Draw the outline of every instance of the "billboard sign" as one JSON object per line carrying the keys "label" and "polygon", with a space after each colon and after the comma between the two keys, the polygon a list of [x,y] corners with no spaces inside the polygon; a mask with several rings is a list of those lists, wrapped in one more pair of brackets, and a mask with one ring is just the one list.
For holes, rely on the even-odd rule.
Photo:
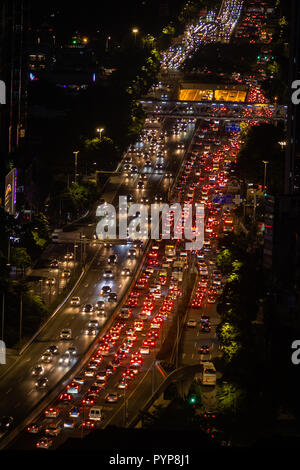
{"label": "billboard sign", "polygon": [[227,122],[225,125],[225,131],[228,132],[239,132],[241,131],[241,127],[239,122]]}
{"label": "billboard sign", "polygon": [[17,169],[13,169],[6,175],[5,180],[5,196],[4,205],[5,211],[12,215],[15,215],[16,209],[16,203],[17,181]]}

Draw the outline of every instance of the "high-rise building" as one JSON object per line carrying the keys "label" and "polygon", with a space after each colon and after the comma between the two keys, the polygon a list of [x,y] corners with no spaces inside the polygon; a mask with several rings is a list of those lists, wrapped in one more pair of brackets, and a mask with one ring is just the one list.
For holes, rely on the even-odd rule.
{"label": "high-rise building", "polygon": [[[285,177],[285,194],[300,192],[300,153],[299,142],[300,122],[300,106],[294,105],[290,97],[288,105],[288,124],[287,141],[286,154]],[[300,79],[300,2],[297,0],[290,0],[291,8],[290,21],[289,55],[289,85],[290,96],[292,93],[292,82]]]}
{"label": "high-rise building", "polygon": [[0,7],[0,79],[6,83],[6,105],[0,109],[0,152],[5,154],[15,152],[21,145],[26,133],[27,109],[27,85],[28,81],[26,40],[29,28],[29,0],[2,0]]}

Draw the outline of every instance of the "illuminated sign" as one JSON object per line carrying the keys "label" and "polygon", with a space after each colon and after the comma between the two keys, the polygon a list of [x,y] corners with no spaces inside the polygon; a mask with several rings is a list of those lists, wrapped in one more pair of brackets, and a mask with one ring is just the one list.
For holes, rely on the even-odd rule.
{"label": "illuminated sign", "polygon": [[6,175],[5,180],[5,196],[4,205],[5,211],[12,215],[14,215],[16,211],[16,204],[17,182],[17,170],[13,169]]}
{"label": "illuminated sign", "polygon": [[4,81],[0,80],[0,105],[2,104],[6,104],[6,87]]}

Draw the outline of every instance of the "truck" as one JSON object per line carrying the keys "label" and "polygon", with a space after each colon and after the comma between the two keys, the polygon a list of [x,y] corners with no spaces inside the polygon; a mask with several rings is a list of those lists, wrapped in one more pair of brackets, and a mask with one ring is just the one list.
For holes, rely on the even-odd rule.
{"label": "truck", "polygon": [[201,363],[203,367],[201,374],[201,381],[202,385],[215,386],[216,384],[216,378],[217,378],[216,374],[216,370],[214,365],[213,362],[209,361],[202,361]]}

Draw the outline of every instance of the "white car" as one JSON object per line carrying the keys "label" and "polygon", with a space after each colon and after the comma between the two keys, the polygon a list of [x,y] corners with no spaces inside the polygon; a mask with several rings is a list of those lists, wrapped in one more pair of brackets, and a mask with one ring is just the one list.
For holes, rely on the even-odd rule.
{"label": "white car", "polygon": [[80,304],[80,297],[76,296],[75,296],[71,298],[71,305],[74,306],[79,306]]}
{"label": "white car", "polygon": [[148,347],[141,347],[139,351],[140,353],[141,354],[145,354],[143,355],[147,354],[150,354],[150,351]]}
{"label": "white car", "polygon": [[104,278],[108,278],[112,279],[113,277],[113,271],[109,269],[105,270],[105,271],[103,275]]}
{"label": "white car", "polygon": [[69,365],[71,361],[71,357],[70,353],[66,352],[59,358],[59,361],[58,361],[60,365],[67,366]]}

